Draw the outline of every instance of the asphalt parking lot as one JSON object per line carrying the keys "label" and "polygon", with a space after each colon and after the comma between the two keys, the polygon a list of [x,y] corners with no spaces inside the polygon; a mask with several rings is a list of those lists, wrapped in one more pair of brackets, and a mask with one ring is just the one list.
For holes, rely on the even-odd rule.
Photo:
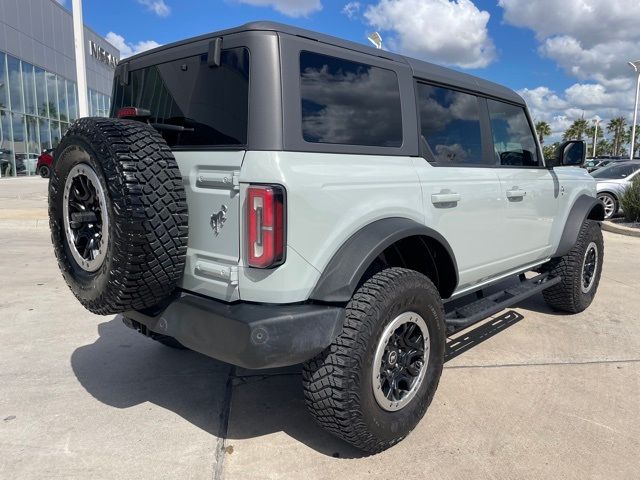
{"label": "asphalt parking lot", "polygon": [[46,180],[34,179],[0,180],[0,401],[0,479],[80,478],[131,479],[187,478],[202,479],[457,479],[640,479],[640,239],[605,232],[605,263],[599,293],[588,311],[574,316],[552,313],[538,296],[453,338],[439,389],[425,418],[405,441],[381,454],[367,457],[319,429],[305,411],[298,368],[261,373],[240,370],[192,352],[171,350],[126,328],[118,317],[100,317],[83,310],[64,283],[53,257],[46,220]]}

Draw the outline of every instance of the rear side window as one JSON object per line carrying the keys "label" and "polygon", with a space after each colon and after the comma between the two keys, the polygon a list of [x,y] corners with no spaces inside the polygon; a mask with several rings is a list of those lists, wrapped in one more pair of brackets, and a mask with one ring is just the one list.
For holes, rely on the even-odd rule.
{"label": "rear side window", "polygon": [[500,165],[507,166],[536,167],[539,163],[534,135],[524,110],[522,107],[488,99],[488,105],[495,152],[497,161]]}
{"label": "rear side window", "polygon": [[308,142],[385,147],[400,147],[402,143],[402,125],[400,95],[397,75],[394,71],[324,55],[308,52],[300,52],[300,81],[302,116],[302,131],[304,140]]}
{"label": "rear side window", "polygon": [[445,88],[418,83],[417,88],[423,147],[427,150],[427,159],[435,162],[439,165],[480,165],[484,162],[478,98],[473,95]]}
{"label": "rear side window", "polygon": [[[186,58],[131,71],[128,85],[123,85],[116,79],[112,112],[114,117],[119,108],[129,106],[147,109],[151,112],[150,122],[162,124],[158,129],[171,147],[240,146],[247,144],[249,72],[249,53],[246,47],[222,50],[220,67],[208,67],[206,54]],[[171,130],[171,126],[185,127]]]}

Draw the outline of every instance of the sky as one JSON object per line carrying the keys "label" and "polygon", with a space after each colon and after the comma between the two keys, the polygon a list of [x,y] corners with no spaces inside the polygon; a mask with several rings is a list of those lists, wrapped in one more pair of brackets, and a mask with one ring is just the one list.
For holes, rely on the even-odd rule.
{"label": "sky", "polygon": [[[548,121],[554,134],[547,141],[557,141],[572,121],[579,118],[608,120],[616,116],[625,116],[630,125],[632,118],[636,76],[627,61],[640,59],[640,4],[636,0],[284,0],[84,0],[84,22],[119,48],[123,57],[163,44],[257,20],[273,20],[368,44],[367,35],[375,30],[381,34],[385,49],[460,70],[508,86],[522,95],[528,103],[535,121]],[[72,0],[57,0],[70,9]]]}

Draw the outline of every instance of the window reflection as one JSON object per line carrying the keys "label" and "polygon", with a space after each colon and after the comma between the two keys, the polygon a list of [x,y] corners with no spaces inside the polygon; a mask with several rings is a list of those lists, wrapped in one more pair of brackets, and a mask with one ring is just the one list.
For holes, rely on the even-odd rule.
{"label": "window reflection", "polygon": [[423,146],[427,149],[429,160],[443,165],[452,164],[466,164],[477,165],[486,163],[483,157],[478,100],[476,96],[445,88],[422,84],[418,84],[418,98]]}
{"label": "window reflection", "polygon": [[8,84],[6,70],[6,57],[4,53],[0,52],[0,109],[9,108],[7,90],[8,92]]}
{"label": "window reflection", "polygon": [[22,91],[21,68],[19,60],[11,56],[7,55],[7,64],[9,79],[9,99],[11,111],[24,112],[23,96]]}
{"label": "window reflection", "polygon": [[402,123],[399,84],[394,71],[309,52],[301,52],[300,57],[300,78],[303,138],[308,142],[357,145],[399,147],[402,143]]}
{"label": "window reflection", "polygon": [[492,100],[488,100],[490,118],[496,157],[501,165],[512,166],[534,167],[539,165],[534,135],[523,108],[518,106]]}
{"label": "window reflection", "polygon": [[34,115],[37,114],[37,104],[35,88],[35,78],[34,67],[27,63],[23,62],[22,65],[23,83],[24,91],[25,107],[26,113]]}

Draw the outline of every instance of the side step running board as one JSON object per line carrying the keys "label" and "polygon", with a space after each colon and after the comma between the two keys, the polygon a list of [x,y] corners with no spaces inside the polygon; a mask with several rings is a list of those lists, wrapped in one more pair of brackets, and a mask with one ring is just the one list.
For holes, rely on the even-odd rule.
{"label": "side step running board", "polygon": [[560,276],[550,277],[548,273],[542,273],[530,279],[521,280],[520,284],[495,293],[458,308],[446,314],[445,319],[447,326],[457,329],[469,326],[499,312],[504,309],[509,307],[558,283],[562,280]]}

